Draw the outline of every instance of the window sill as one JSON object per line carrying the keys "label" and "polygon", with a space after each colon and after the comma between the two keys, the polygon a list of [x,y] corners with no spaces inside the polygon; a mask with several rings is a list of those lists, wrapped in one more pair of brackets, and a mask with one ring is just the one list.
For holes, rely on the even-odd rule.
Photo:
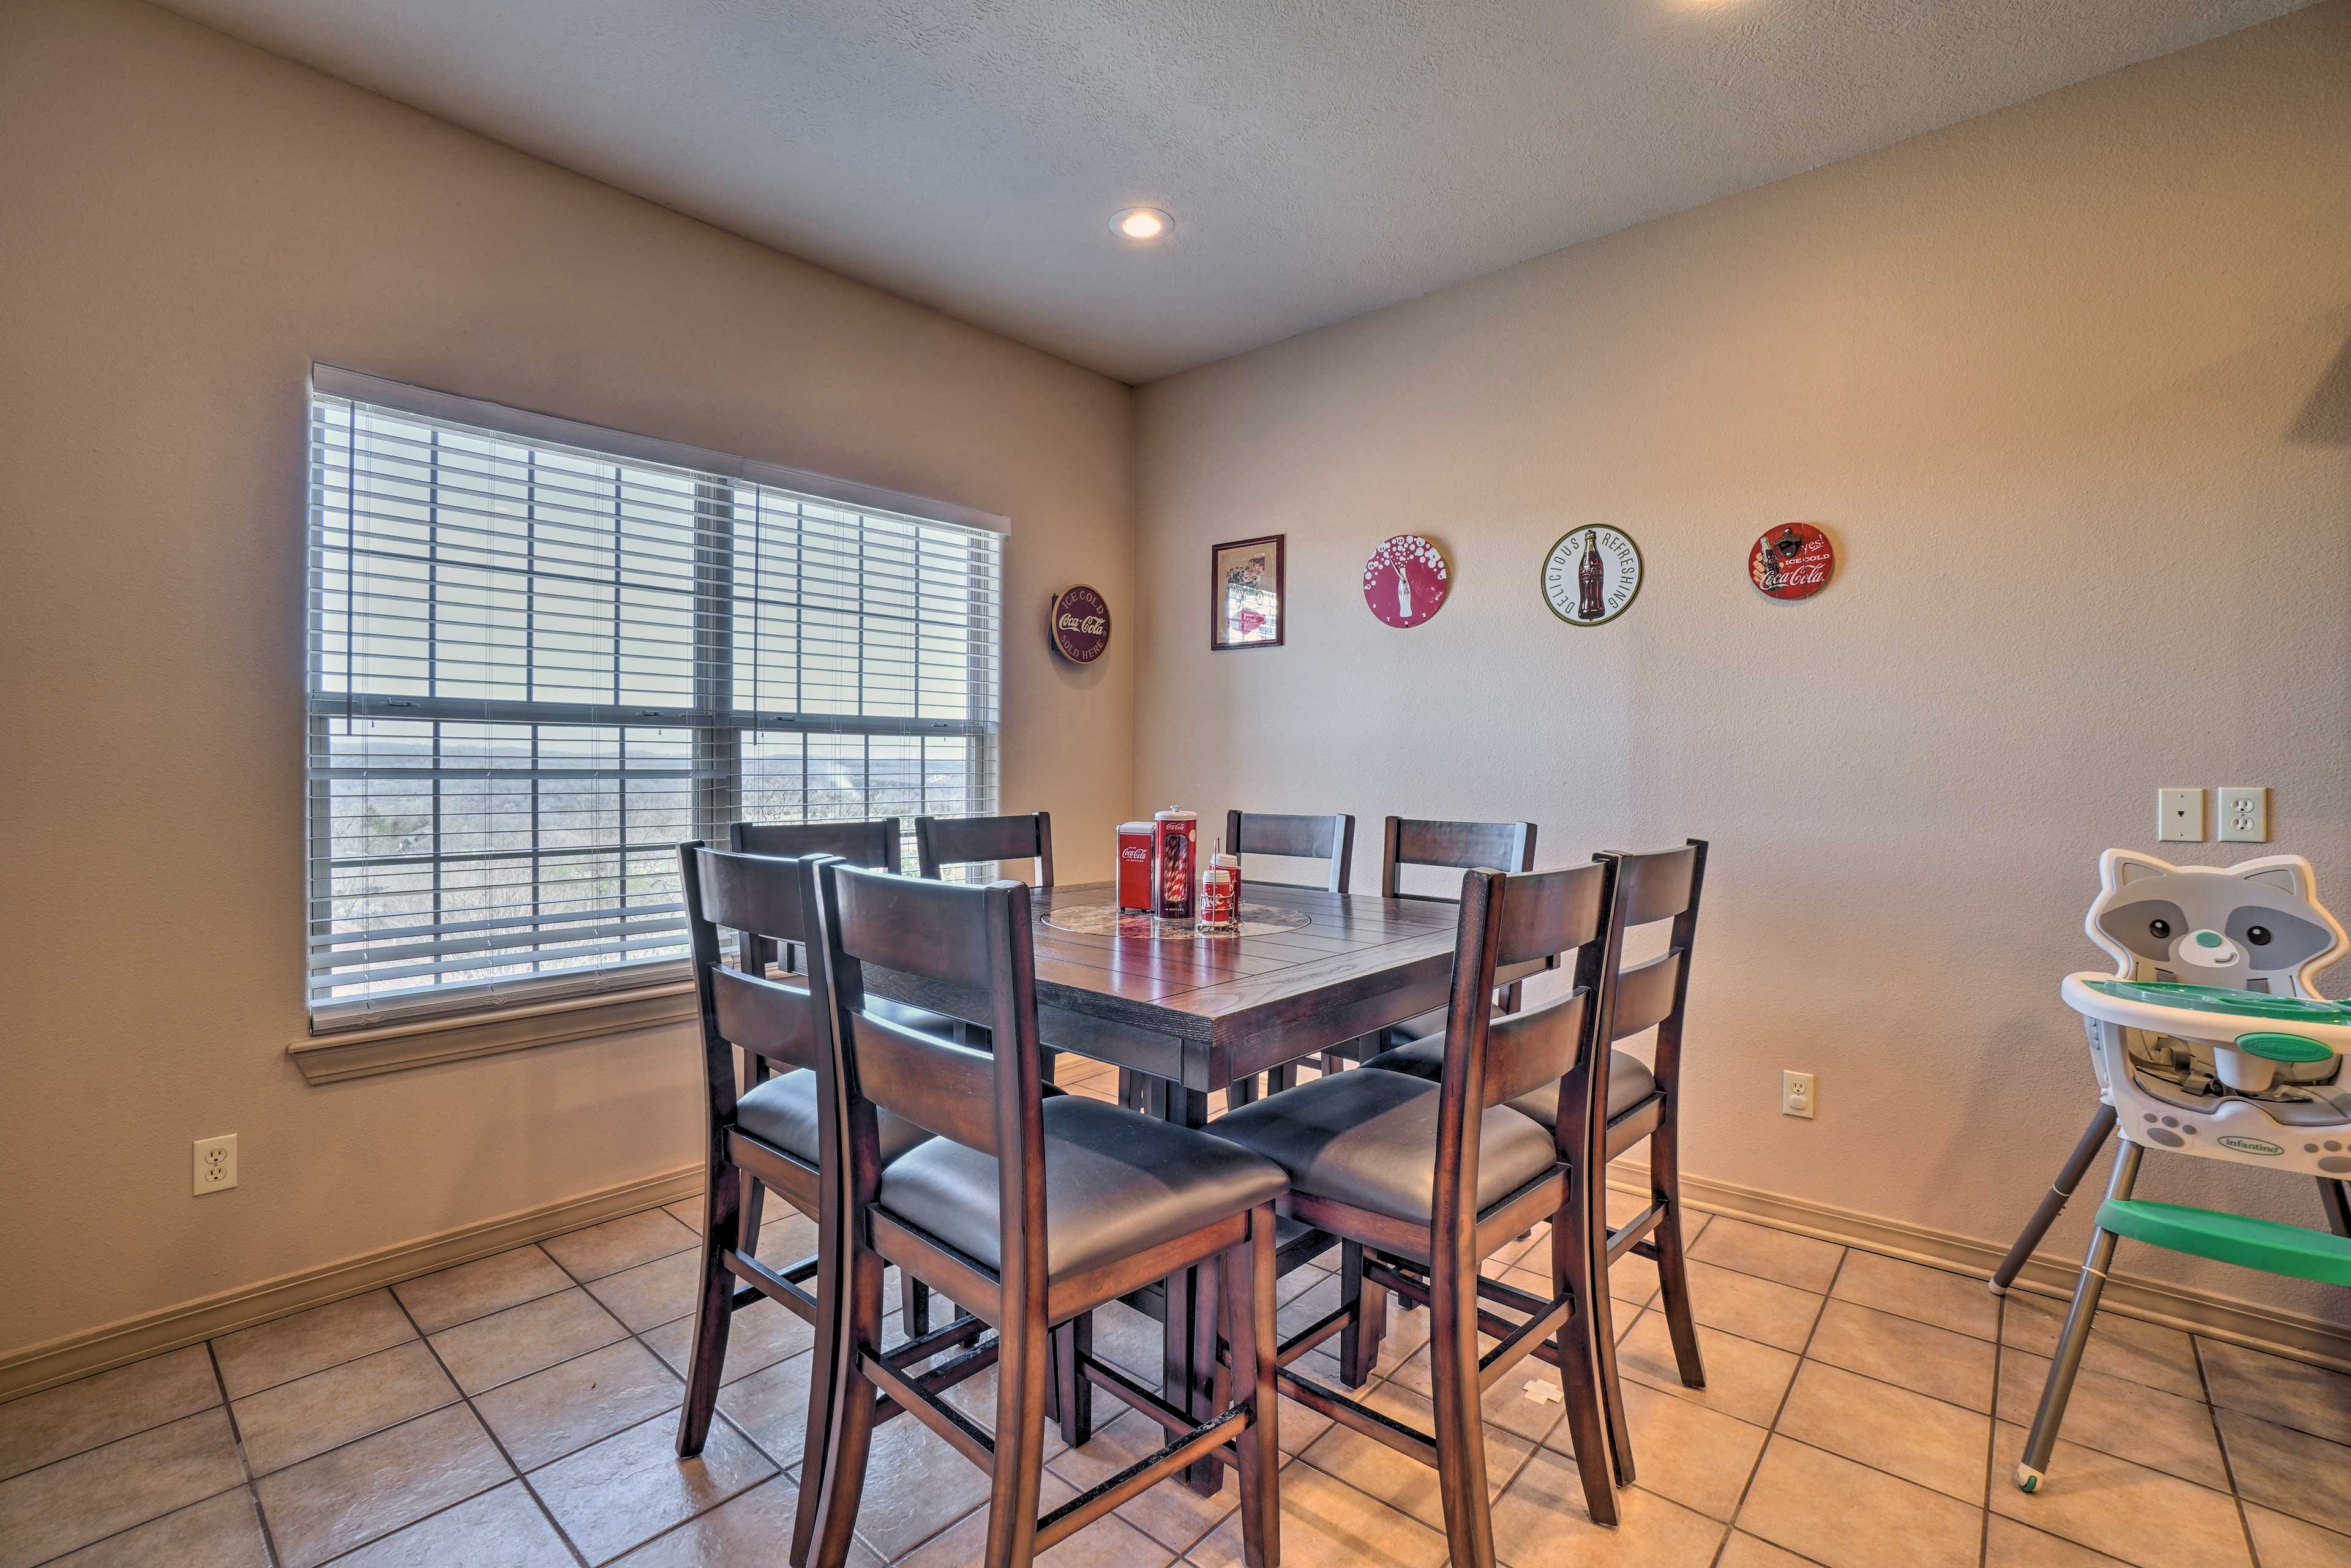
{"label": "window sill", "polygon": [[435,1018],[308,1037],[289,1043],[287,1051],[310,1084],[322,1084],[682,1022],[695,1018],[698,1005],[691,978],[626,990],[451,1018]]}

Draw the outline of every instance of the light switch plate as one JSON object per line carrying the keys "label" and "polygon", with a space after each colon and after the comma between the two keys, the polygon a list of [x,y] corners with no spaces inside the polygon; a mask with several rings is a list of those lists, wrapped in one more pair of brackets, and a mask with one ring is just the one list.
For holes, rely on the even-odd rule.
{"label": "light switch plate", "polygon": [[2267,842],[2269,836],[2267,826],[2268,787],[2221,787],[2218,792],[2218,839],[2224,842]]}
{"label": "light switch plate", "polygon": [[2158,793],[2158,841],[2202,842],[2205,839],[2203,792],[2201,789],[2159,789]]}

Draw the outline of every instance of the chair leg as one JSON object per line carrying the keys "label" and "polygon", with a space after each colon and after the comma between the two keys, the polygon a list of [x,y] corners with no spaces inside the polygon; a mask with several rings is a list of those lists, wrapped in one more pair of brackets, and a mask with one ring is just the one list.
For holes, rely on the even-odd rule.
{"label": "chair leg", "polygon": [[1259,1097],[1259,1077],[1254,1073],[1233,1081],[1227,1089],[1227,1103],[1228,1109],[1237,1108],[1252,1103]]}
{"label": "chair leg", "polygon": [[809,1560],[814,1568],[843,1568],[852,1551],[881,1396],[862,1372],[861,1356],[869,1350],[878,1353],[881,1336],[883,1263],[878,1254],[858,1249],[848,1268],[848,1303],[835,1361],[837,1395],[822,1465],[821,1490]]}
{"label": "chair leg", "polygon": [[931,1331],[930,1293],[929,1286],[902,1270],[900,1282],[902,1331],[908,1339],[918,1338]]}
{"label": "chair leg", "polygon": [[1378,1286],[1368,1286],[1364,1278],[1364,1250],[1363,1244],[1350,1240],[1342,1243],[1341,1304],[1350,1309],[1352,1314],[1338,1334],[1342,1383],[1351,1389],[1364,1387],[1379,1360],[1384,1332],[1387,1292]]}
{"label": "chair leg", "polygon": [[1051,1415],[1058,1419],[1065,1445],[1079,1448],[1090,1441],[1093,1431],[1092,1383],[1083,1375],[1079,1358],[1092,1354],[1092,1317],[1089,1311],[1052,1330],[1050,1352],[1053,1393]]}
{"label": "chair leg", "polygon": [[[845,1376],[841,1363],[841,1345],[845,1331],[841,1249],[822,1239],[826,1235],[820,1222],[819,1264],[814,1293],[818,1308],[810,1367],[801,1467],[799,1476],[794,1523],[788,1561],[792,1568],[805,1568],[816,1534],[830,1439],[837,1406],[845,1387],[852,1396],[863,1388],[862,1380]],[[874,1338],[877,1344],[881,1334],[877,1323]]]}
{"label": "chair leg", "polygon": [[726,1265],[726,1255],[739,1247],[743,1178],[737,1166],[721,1162],[711,1171],[706,1188],[697,1309],[684,1404],[681,1410],[676,1444],[681,1458],[701,1453],[713,1418],[733,1316],[734,1276]]}
{"label": "chair leg", "polygon": [[1293,1062],[1270,1070],[1266,1075],[1268,1093],[1280,1092],[1295,1087],[1297,1081],[1297,1064]]}
{"label": "chair leg", "polygon": [[1617,1364],[1613,1302],[1607,1282],[1609,1229],[1605,1218],[1604,1188],[1593,1194],[1587,1203],[1571,1199],[1584,1236],[1583,1271],[1589,1285],[1581,1300],[1600,1391],[1600,1406],[1608,1433],[1607,1448],[1615,1486],[1631,1486],[1635,1480],[1635,1465]]}
{"label": "chair leg", "polygon": [[2351,1184],[2336,1178],[2318,1177],[2317,1181],[2329,1228],[2335,1236],[2351,1237]]}
{"label": "chair leg", "polygon": [[1588,1222],[1581,1197],[1574,1195],[1553,1218],[1551,1239],[1553,1295],[1573,1294],[1573,1309],[1556,1337],[1567,1426],[1590,1517],[1596,1523],[1612,1527],[1620,1521],[1604,1406],[1621,1399],[1612,1356],[1604,1369],[1596,1353],[1601,1335],[1595,1333],[1591,1305],[1605,1297],[1605,1283],[1593,1278],[1584,1231]]}
{"label": "chair leg", "polygon": [[[1669,1098],[1659,1124],[1650,1140],[1653,1201],[1663,1202],[1666,1210],[1652,1235],[1660,1282],[1660,1306],[1667,1321],[1679,1375],[1686,1387],[1703,1389],[1705,1375],[1689,1297],[1678,1189],[1677,1105]],[[1605,1298],[1604,1273],[1599,1284]],[[1619,1478],[1630,1485],[1630,1475]],[[1605,1269],[1604,1254],[1599,1267]]]}
{"label": "chair leg", "polygon": [[1245,1568],[1278,1568],[1280,1554],[1279,1450],[1276,1365],[1274,1214],[1270,1204],[1253,1210],[1248,1241],[1225,1252],[1218,1267],[1230,1367],[1219,1367],[1220,1407],[1245,1402],[1251,1413],[1251,1426],[1238,1440],[1238,1484]]}
{"label": "chair leg", "polygon": [[2116,1125],[2116,1110],[2109,1103],[2101,1102],[2079,1142],[2063,1165],[2055,1179],[1991,1276],[1989,1288],[1995,1294],[2004,1294],[2067,1202]]}
{"label": "chair leg", "polygon": [[[2030,1494],[2042,1486],[2086,1345],[2117,1239],[2112,1231],[2094,1228],[2076,1288],[2030,1434],[2013,1478],[2020,1489]],[[2108,1191],[2109,1199],[2127,1198],[2136,1178],[2143,1150],[2126,1140],[2120,1145]]]}
{"label": "chair leg", "polygon": [[1432,1269],[1430,1354],[1435,1437],[1442,1508],[1453,1568],[1491,1568],[1496,1562],[1488,1495],[1479,1361],[1477,1267],[1474,1261],[1449,1266],[1442,1261]]}
{"label": "chair leg", "polygon": [[991,1476],[988,1521],[983,1561],[987,1568],[1029,1568],[1035,1557],[1039,1504],[1041,1486],[1049,1332],[1041,1314],[1041,1303],[1033,1303],[1019,1320],[999,1325],[994,1469]]}

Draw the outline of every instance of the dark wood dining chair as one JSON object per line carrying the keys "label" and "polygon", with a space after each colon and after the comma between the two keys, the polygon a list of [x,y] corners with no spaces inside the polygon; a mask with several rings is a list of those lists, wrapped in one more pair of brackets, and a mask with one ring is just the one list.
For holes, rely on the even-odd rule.
{"label": "dark wood dining chair", "polygon": [[[841,1169],[830,1018],[820,971],[799,982],[725,966],[719,931],[730,928],[745,942],[806,944],[816,938],[816,868],[827,861],[742,854],[711,850],[697,841],[679,845],[681,878],[698,1002],[708,1132],[698,1298],[676,1447],[681,1457],[701,1453],[710,1430],[735,1312],[773,1299],[815,1329],[804,1451],[820,1472],[836,1386],[830,1377],[840,1295],[838,1223],[825,1219],[827,1174]],[[756,1258],[757,1195],[770,1187],[818,1224],[818,1252],[778,1269]],[[872,1124],[873,1158],[883,1166],[931,1136],[914,1124],[885,1114]],[[804,1473],[792,1543],[792,1561],[804,1561],[815,1520],[817,1487]],[[737,1092],[737,1049],[761,1064],[760,1080]]]}
{"label": "dark wood dining chair", "polygon": [[[1247,858],[1250,853],[1325,861],[1328,871],[1321,890],[1343,895],[1349,893],[1355,825],[1353,814],[1305,815],[1248,812],[1234,808],[1228,810],[1223,841],[1227,851],[1241,860],[1243,882],[1256,881],[1256,885],[1310,887],[1316,884],[1265,882],[1248,877]],[[1259,1096],[1260,1082],[1277,1092],[1295,1085],[1296,1064],[1284,1064],[1260,1078],[1254,1074],[1235,1082],[1227,1092],[1228,1105],[1246,1104]]]}
{"label": "dark wood dining chair", "polygon": [[1050,813],[1041,811],[1024,815],[981,817],[917,817],[914,825],[919,875],[936,881],[946,868],[1025,859],[1034,860],[1037,874],[1034,885],[1047,889],[1055,885]]}
{"label": "dark wood dining chair", "polygon": [[[1343,1241],[1340,1305],[1280,1345],[1282,1391],[1312,1410],[1437,1469],[1451,1559],[1458,1568],[1489,1568],[1494,1563],[1481,1396],[1531,1354],[1560,1370],[1572,1441],[1591,1519],[1606,1526],[1618,1521],[1593,1342],[1605,1288],[1573,1223],[1583,1180],[1562,1138],[1520,1108],[1528,1098],[1547,1097],[1554,1123],[1580,1129],[1581,1113],[1562,1103],[1591,1092],[1614,867],[1600,862],[1521,876],[1479,869],[1464,873],[1441,1077],[1437,1082],[1371,1066],[1302,1084],[1211,1122],[1208,1130],[1274,1160],[1290,1176],[1282,1213]],[[1289,1369],[1295,1358],[1334,1333],[1341,1337],[1342,1380],[1360,1387],[1377,1355],[1384,1291],[1430,1306],[1433,1430],[1424,1434]],[[1577,952],[1579,986],[1562,1002],[1514,1016],[1494,1015],[1498,967]],[[1535,1225],[1555,1221],[1549,1300],[1483,1276],[1483,1261]],[[1481,1355],[1480,1333],[1499,1342]]]}
{"label": "dark wood dining chair", "polygon": [[[1574,1219],[1580,1244],[1590,1249],[1595,1277],[1604,1281],[1608,1266],[1628,1251],[1656,1262],[1660,1281],[1659,1300],[1684,1385],[1699,1389],[1706,1382],[1688,1294],[1678,1181],[1678,1082],[1689,963],[1703,883],[1707,843],[1695,838],[1677,849],[1644,854],[1604,852],[1594,862],[1614,866],[1614,949],[1606,955],[1603,1030],[1611,1049],[1593,1058],[1598,1075],[1590,1095],[1572,1094],[1558,1103],[1540,1093],[1513,1103],[1554,1128],[1562,1149],[1575,1151],[1579,1167],[1597,1174],[1582,1186]],[[1611,1305],[1604,1290],[1593,1306],[1602,1389],[1619,1484],[1633,1484],[1635,1469],[1616,1364]],[[1611,1228],[1606,1218],[1607,1166],[1646,1140],[1650,1143],[1650,1202],[1623,1226]],[[1437,1080],[1444,1070],[1442,1041],[1425,1039],[1372,1058],[1365,1065]],[[1622,933],[1671,919],[1667,952],[1636,964],[1624,964]],[[1653,1028],[1656,1030],[1654,1068],[1614,1045]],[[1555,1103],[1564,1103],[1585,1115],[1575,1126],[1553,1121]],[[1593,979],[1580,962],[1576,978],[1580,992]]]}
{"label": "dark wood dining chair", "polygon": [[[1081,1096],[1045,1097],[1040,1065],[1029,888],[1006,880],[977,886],[888,877],[832,863],[820,890],[845,1134],[845,1314],[813,1552],[817,1568],[840,1568],[850,1554],[875,1422],[886,1410],[911,1414],[991,1477],[985,1563],[1019,1566],[1195,1461],[1219,1459],[1238,1470],[1245,1559],[1251,1568],[1273,1568],[1279,1559],[1273,1294],[1274,1203],[1287,1186],[1279,1166],[1228,1142]],[[1050,1333],[1117,1297],[1196,1265],[1219,1279],[1229,1355],[1218,1368],[1214,1414],[1177,1407],[1081,1346],[1049,1357]],[[1096,1385],[1171,1434],[1160,1451],[1039,1518],[1048,1362],[1064,1413]],[[927,1370],[880,1350],[882,1274],[889,1263],[922,1278],[995,1327],[994,1337]],[[906,1030],[867,1005],[867,966],[913,976],[992,1038],[990,1052]],[[993,1433],[939,1398],[949,1386],[992,1364],[998,1375]],[[936,1130],[925,1158],[885,1160],[884,1130],[893,1117]],[[1216,1361],[1215,1312],[1200,1313],[1206,1361]]]}

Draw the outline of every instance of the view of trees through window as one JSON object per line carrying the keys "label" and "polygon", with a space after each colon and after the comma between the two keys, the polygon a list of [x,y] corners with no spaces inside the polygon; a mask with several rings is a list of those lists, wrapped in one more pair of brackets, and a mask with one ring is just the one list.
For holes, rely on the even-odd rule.
{"label": "view of trees through window", "polygon": [[638,982],[684,954],[674,845],[692,837],[723,843],[727,822],[901,817],[994,810],[999,561],[996,534],[838,504],[747,480],[538,443],[319,394],[312,407],[308,967],[313,1015],[361,1017]]}

